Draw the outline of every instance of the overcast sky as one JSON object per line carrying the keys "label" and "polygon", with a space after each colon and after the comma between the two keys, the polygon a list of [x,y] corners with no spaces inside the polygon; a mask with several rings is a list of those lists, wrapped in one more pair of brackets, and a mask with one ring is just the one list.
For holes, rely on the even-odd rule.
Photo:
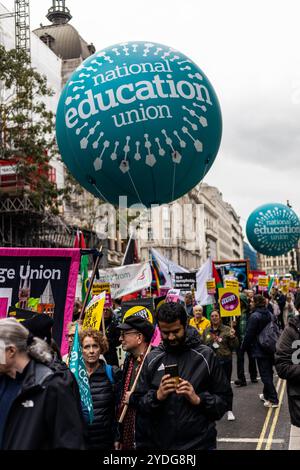
{"label": "overcast sky", "polygon": [[[251,212],[259,205],[269,202],[291,203],[295,211],[300,214],[300,0],[148,0],[65,0],[73,16],[72,23],[86,41],[93,42],[98,50],[119,42],[135,40],[144,40],[166,44],[179,50],[195,61],[208,77],[216,90],[221,105],[224,124],[224,133],[220,151],[212,168],[205,179],[207,183],[218,187],[226,201],[232,204],[239,215],[243,226]],[[40,23],[47,24],[45,15],[53,0],[31,0],[31,29],[38,27]],[[5,6],[13,6],[13,0],[1,0]]]}

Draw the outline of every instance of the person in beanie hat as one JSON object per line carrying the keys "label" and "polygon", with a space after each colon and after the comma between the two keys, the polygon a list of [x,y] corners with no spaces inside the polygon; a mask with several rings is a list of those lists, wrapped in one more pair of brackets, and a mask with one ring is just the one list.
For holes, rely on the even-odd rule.
{"label": "person in beanie hat", "polygon": [[35,316],[22,322],[22,325],[30,331],[34,336],[46,341],[50,346],[52,337],[52,328],[54,324],[54,320],[45,314],[36,314]]}
{"label": "person in beanie hat", "polygon": [[[130,396],[130,391],[152,338],[155,330],[154,326],[147,320],[138,316],[130,316],[123,321],[118,327],[120,332],[120,339],[123,349],[127,354],[124,364],[123,373],[123,378],[121,392],[121,400],[119,410],[119,416],[121,416],[124,406],[129,404]],[[130,405],[123,422],[119,429],[119,436],[115,446],[115,450],[129,450],[135,448],[135,441],[134,437],[135,429],[135,411]]]}

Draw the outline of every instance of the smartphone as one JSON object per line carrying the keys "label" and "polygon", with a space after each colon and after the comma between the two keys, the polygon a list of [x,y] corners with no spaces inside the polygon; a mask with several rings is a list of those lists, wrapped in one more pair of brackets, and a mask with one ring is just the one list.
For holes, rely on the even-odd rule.
{"label": "smartphone", "polygon": [[179,376],[178,365],[176,364],[172,364],[174,365],[166,365],[165,368],[165,375],[169,374],[171,377],[176,379],[176,385],[178,385],[179,381]]}

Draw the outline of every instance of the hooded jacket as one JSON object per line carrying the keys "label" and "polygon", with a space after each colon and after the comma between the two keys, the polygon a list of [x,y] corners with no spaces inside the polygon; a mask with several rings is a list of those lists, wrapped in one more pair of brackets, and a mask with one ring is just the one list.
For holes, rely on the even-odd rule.
{"label": "hooded jacket", "polygon": [[[230,385],[213,351],[208,347],[203,345],[198,332],[193,328],[187,328],[185,343],[179,348],[166,347],[163,343],[152,351],[146,358],[138,384],[136,392],[132,395],[130,403],[137,408],[136,423],[136,448],[141,449],[159,449],[170,450],[207,449],[215,445],[216,435],[215,420],[221,419],[224,414],[228,409],[228,400],[232,393]],[[178,364],[179,374],[181,378],[190,382],[201,401],[198,406],[194,406],[184,397],[172,393],[163,401],[159,401],[156,394],[162,378],[165,374],[164,370],[165,365]]]}
{"label": "hooded jacket", "polygon": [[258,337],[260,333],[264,328],[271,320],[271,314],[267,308],[259,307],[251,314],[247,324],[246,333],[242,345],[242,350],[246,351],[250,349],[251,353],[254,358],[269,358],[274,356],[267,353],[260,345],[258,341]]}
{"label": "hooded jacket", "polygon": [[[300,354],[299,349],[300,343],[300,317],[297,316],[288,320],[288,324],[282,333],[276,345],[275,366],[279,377],[287,381],[287,390],[289,409],[292,424],[296,426],[300,427]],[[299,343],[293,343],[297,340]]]}
{"label": "hooded jacket", "polygon": [[[53,370],[47,366],[31,359],[24,372],[24,378],[18,394],[12,403],[6,419],[2,443],[2,449],[7,450],[72,449],[84,449],[83,421],[80,410],[80,406],[74,395],[74,384],[69,375],[59,370]],[[4,392],[6,376],[2,375],[0,379],[0,393]]]}

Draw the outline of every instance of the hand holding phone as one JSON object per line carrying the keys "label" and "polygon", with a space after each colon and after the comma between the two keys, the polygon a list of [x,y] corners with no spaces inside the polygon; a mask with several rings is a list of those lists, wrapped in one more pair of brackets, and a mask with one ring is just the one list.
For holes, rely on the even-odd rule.
{"label": "hand holding phone", "polygon": [[159,387],[157,391],[157,398],[160,402],[161,401],[165,400],[168,396],[170,394],[176,391],[177,384],[179,383],[179,379],[178,368],[177,363],[176,365],[166,366],[165,367],[165,374],[162,379]]}
{"label": "hand holding phone", "polygon": [[179,377],[178,364],[173,364],[171,365],[166,365],[165,368],[165,375],[170,375],[176,381],[176,385],[180,384],[179,383]]}

